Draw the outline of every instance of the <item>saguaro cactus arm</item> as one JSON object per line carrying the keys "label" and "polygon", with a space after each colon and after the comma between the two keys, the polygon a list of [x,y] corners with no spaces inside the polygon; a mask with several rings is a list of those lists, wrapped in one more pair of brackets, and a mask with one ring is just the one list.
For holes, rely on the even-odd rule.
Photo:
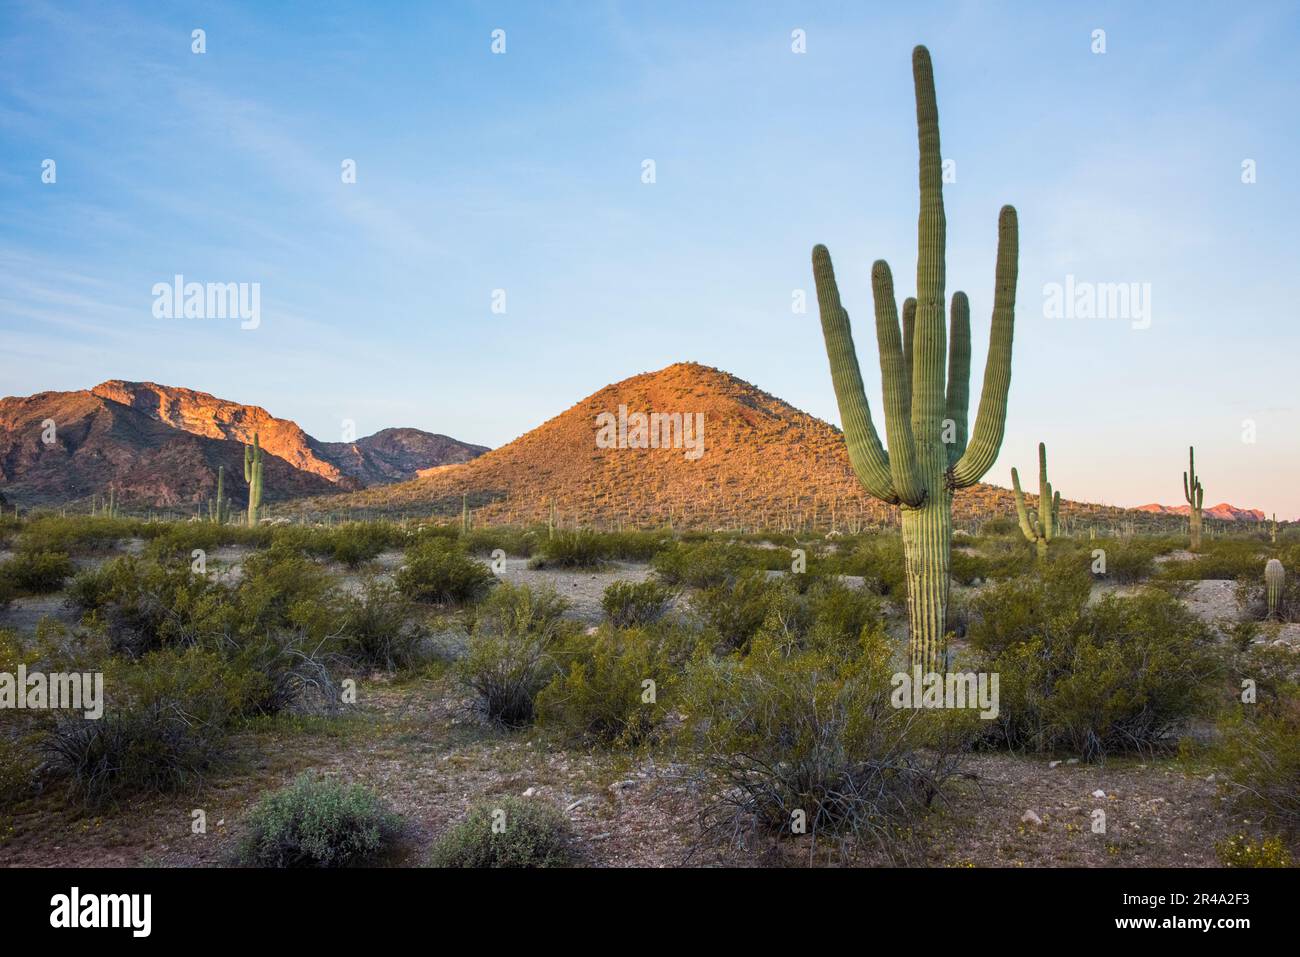
{"label": "saguaro cactus arm", "polygon": [[1011,471],[1013,484],[1013,490],[1018,520],[1022,532],[1028,541],[1035,542],[1039,538],[1035,520],[1031,519],[1020,483],[1017,469],[1013,467]]}
{"label": "saguaro cactus arm", "polygon": [[970,335],[969,302],[965,293],[957,290],[953,296],[951,304],[949,341],[949,360],[946,409],[947,417],[953,424],[952,441],[948,443],[948,458],[950,467],[955,465],[966,450],[968,435],[969,376],[970,368]]}
{"label": "saguaro cactus arm", "polygon": [[1002,208],[999,218],[999,235],[991,332],[980,403],[969,444],[952,470],[952,484],[958,488],[972,486],[986,473],[996,459],[1004,433],[1010,381],[1016,287],[1018,271],[1018,221],[1015,209],[1008,205]]}
{"label": "saguaro cactus arm", "polygon": [[813,267],[823,333],[831,369],[833,384],[844,428],[847,449],[856,474],[870,495],[892,504],[898,504],[899,498],[894,489],[890,473],[889,459],[873,424],[861,377],[847,312],[842,307],[829,252],[825,246],[818,244],[813,251]]}
{"label": "saguaro cactus arm", "polygon": [[918,473],[913,428],[908,413],[907,393],[910,379],[904,357],[903,345],[901,341],[891,271],[883,259],[873,263],[872,278],[878,343],[883,389],[892,484],[896,494],[902,503],[915,506],[925,501],[926,491]]}

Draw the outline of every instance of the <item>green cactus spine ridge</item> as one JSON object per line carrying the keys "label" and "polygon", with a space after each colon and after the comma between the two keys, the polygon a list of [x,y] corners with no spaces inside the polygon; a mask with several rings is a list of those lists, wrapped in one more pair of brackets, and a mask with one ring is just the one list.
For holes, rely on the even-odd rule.
{"label": "green cactus spine ridge", "polygon": [[1046,444],[1039,442],[1039,462],[1040,484],[1037,510],[1027,508],[1024,494],[1021,487],[1017,470],[1012,468],[1013,491],[1019,524],[1026,539],[1037,546],[1037,554],[1040,559],[1047,557],[1049,543],[1061,532],[1060,515],[1060,492],[1054,490],[1047,478]]}
{"label": "green cactus spine ridge", "polygon": [[1266,565],[1264,574],[1266,587],[1268,610],[1268,617],[1272,619],[1278,617],[1278,609],[1285,580],[1285,568],[1277,558],[1270,558]]}
{"label": "green cactus spine ridge", "polygon": [[264,454],[260,446],[259,437],[255,432],[253,446],[245,445],[244,469],[245,479],[249,486],[249,493],[247,515],[247,523],[250,528],[258,523],[258,512],[262,501],[263,479],[263,466]]}
{"label": "green cactus spine ridge", "polygon": [[931,60],[928,51],[920,45],[912,52],[918,130],[920,202],[916,297],[903,303],[901,328],[891,271],[883,260],[872,265],[872,286],[888,448],[881,442],[867,402],[847,312],[842,305],[829,252],[822,244],[813,249],[812,262],[823,333],[848,454],[858,479],[870,496],[900,507],[905,556],[912,662],[931,672],[943,668],[951,550],[953,491],[975,484],[993,464],[1003,439],[1010,377],[1018,255],[1018,226],[1015,208],[1005,205],[1000,212],[990,341],[982,391],[973,430],[967,431],[970,355],[969,302],[961,291],[952,296],[950,329],[945,336],[945,221],[938,119]]}
{"label": "green cactus spine ridge", "polygon": [[1189,470],[1184,472],[1183,481],[1185,498],[1189,505],[1189,536],[1190,550],[1195,552],[1200,550],[1202,535],[1202,521],[1203,489],[1200,480],[1195,471],[1194,454],[1194,447],[1189,447]]}

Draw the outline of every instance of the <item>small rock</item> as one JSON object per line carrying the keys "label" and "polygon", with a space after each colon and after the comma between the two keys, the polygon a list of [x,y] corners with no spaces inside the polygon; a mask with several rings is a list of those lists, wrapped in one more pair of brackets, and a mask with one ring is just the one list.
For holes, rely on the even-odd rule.
{"label": "small rock", "polygon": [[1091,793],[1094,798],[1106,798],[1106,792],[1102,789],[1098,789]]}
{"label": "small rock", "polygon": [[1049,769],[1053,769],[1059,766],[1062,762],[1059,760],[1054,760],[1049,762]]}
{"label": "small rock", "polygon": [[1214,782],[1216,779],[1216,774],[1212,773],[1207,776],[1203,779],[1207,782]]}
{"label": "small rock", "polygon": [[522,793],[522,797],[527,798],[534,797],[538,793],[538,789],[535,787],[530,787]]}
{"label": "small rock", "polygon": [[610,785],[609,790],[617,794],[636,787],[639,782],[635,780],[623,780]]}
{"label": "small rock", "polygon": [[1031,809],[1027,809],[1021,817],[1021,822],[1030,824],[1037,827],[1042,826],[1043,822],[1037,813]]}
{"label": "small rock", "polygon": [[570,813],[582,805],[590,800],[590,797],[583,797],[567,805],[565,809],[565,813]]}

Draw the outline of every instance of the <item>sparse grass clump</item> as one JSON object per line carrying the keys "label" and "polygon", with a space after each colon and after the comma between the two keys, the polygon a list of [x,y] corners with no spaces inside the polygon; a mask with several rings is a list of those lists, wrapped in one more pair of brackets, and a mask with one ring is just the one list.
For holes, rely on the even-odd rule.
{"label": "sparse grass clump", "polygon": [[1201,553],[1190,559],[1169,561],[1163,564],[1160,570],[1160,578],[1174,580],[1236,580],[1243,577],[1261,580],[1266,559],[1265,546],[1260,542],[1241,539],[1212,539],[1204,542]]}
{"label": "sparse grass clump", "polygon": [[661,619],[667,612],[677,594],[676,590],[653,580],[638,583],[623,581],[614,582],[605,589],[602,598],[602,608],[609,622],[617,628],[651,624]]}
{"label": "sparse grass clump", "polygon": [[457,542],[443,538],[429,537],[421,540],[407,550],[404,564],[393,578],[397,587],[411,601],[440,605],[469,604],[482,599],[494,585],[495,577],[489,568],[468,555]]}
{"label": "sparse grass clump", "polygon": [[496,801],[485,801],[473,808],[466,819],[443,835],[435,845],[429,860],[430,866],[441,868],[551,868],[569,866],[574,858],[572,826],[561,811],[543,800],[506,797]]}
{"label": "sparse grass clump", "polygon": [[287,787],[263,797],[250,814],[235,856],[239,864],[246,866],[282,868],[333,868],[373,865],[392,855],[401,840],[402,821],[373,791],[358,784],[346,785],[308,772]]}

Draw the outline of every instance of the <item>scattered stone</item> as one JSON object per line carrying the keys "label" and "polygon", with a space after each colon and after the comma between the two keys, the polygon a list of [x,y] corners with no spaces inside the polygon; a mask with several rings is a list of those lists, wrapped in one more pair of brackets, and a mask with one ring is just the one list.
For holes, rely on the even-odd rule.
{"label": "scattered stone", "polygon": [[1094,798],[1106,798],[1107,796],[1106,792],[1102,789],[1098,789],[1091,793]]}
{"label": "scattered stone", "polygon": [[1043,821],[1035,811],[1029,809],[1024,812],[1021,818],[1021,823],[1027,823],[1033,826],[1038,827],[1043,826]]}
{"label": "scattered stone", "polygon": [[639,782],[635,780],[623,780],[610,785],[609,790],[614,793],[618,794],[636,787]]}
{"label": "scattered stone", "polygon": [[522,797],[527,798],[534,797],[538,793],[538,789],[535,787],[530,787],[522,793]]}
{"label": "scattered stone", "polygon": [[1049,762],[1049,769],[1053,769],[1059,766],[1062,762],[1059,760],[1054,760]]}
{"label": "scattered stone", "polygon": [[591,797],[583,797],[567,805],[565,809],[565,813],[570,813],[589,801]]}

